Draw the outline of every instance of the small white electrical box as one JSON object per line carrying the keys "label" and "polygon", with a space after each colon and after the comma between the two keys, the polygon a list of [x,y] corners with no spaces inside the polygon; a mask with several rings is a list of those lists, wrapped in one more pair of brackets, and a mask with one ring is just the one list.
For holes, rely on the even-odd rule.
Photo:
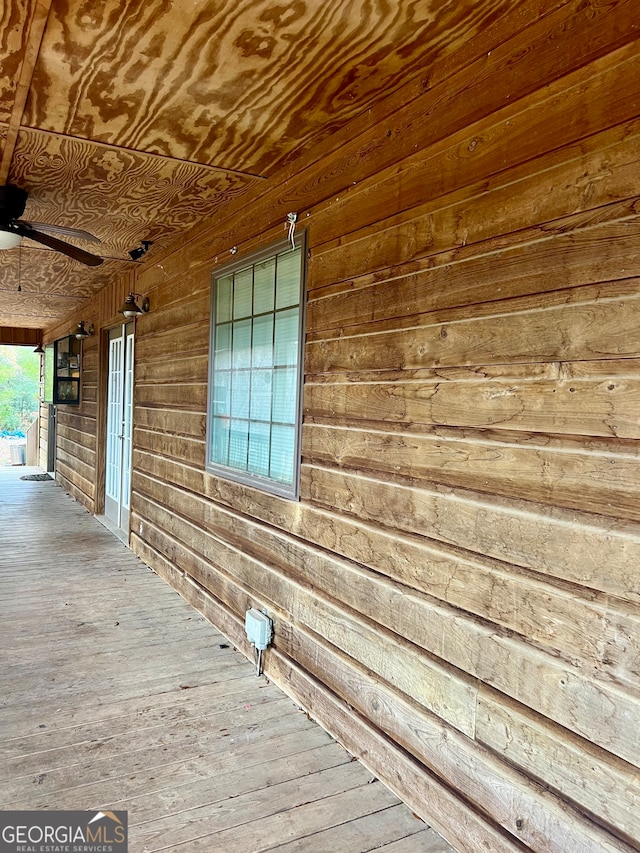
{"label": "small white electrical box", "polygon": [[273,623],[271,619],[263,613],[254,608],[252,608],[246,611],[245,618],[245,629],[249,642],[254,645],[257,650],[262,651],[268,647],[271,642],[273,634]]}

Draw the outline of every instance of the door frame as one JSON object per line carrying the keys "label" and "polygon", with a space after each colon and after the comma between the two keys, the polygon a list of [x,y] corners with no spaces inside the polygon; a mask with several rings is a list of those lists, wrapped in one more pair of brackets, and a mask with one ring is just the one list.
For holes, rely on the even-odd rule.
{"label": "door frame", "polygon": [[46,471],[55,476],[56,461],[57,455],[56,451],[57,433],[57,412],[55,404],[51,403],[47,403],[47,428]]}
{"label": "door frame", "polygon": [[[115,328],[128,326],[132,321],[122,321],[100,329],[99,354],[99,363],[96,434],[96,487],[94,504],[96,516],[111,530],[122,538],[123,531],[116,529],[114,525],[106,519],[105,512],[107,429],[109,370],[109,346],[110,334]],[[133,322],[132,334],[134,341],[134,368],[135,366],[135,323]],[[127,537],[123,540],[128,544],[130,529],[123,532]],[[132,378],[133,386],[132,393],[135,394],[135,370]]]}

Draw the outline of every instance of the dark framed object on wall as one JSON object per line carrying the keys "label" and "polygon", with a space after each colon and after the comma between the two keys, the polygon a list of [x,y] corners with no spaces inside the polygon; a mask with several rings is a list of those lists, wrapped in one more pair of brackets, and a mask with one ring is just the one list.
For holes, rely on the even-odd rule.
{"label": "dark framed object on wall", "polygon": [[[49,347],[46,348],[45,363],[44,391],[45,401],[57,404],[78,405],[80,401],[80,374],[81,342],[73,334],[55,341],[52,346],[53,350],[51,359]],[[51,376],[47,375],[50,370]]]}

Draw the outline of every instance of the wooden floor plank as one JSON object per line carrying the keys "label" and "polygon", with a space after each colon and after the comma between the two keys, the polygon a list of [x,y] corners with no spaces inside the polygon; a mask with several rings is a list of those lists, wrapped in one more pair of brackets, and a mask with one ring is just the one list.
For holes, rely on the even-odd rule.
{"label": "wooden floor plank", "polygon": [[230,730],[208,732],[205,725],[182,725],[179,730],[162,731],[147,738],[130,738],[123,742],[116,739],[112,742],[97,739],[78,757],[73,749],[49,757],[46,753],[16,761],[3,763],[2,786],[9,791],[24,779],[37,778],[39,786],[52,775],[63,780],[80,778],[95,781],[99,778],[111,778],[124,775],[130,770],[138,773],[174,762],[182,761],[189,751],[196,755],[210,755],[213,761],[220,751],[235,748],[239,744],[251,742],[288,732],[292,734],[305,730],[299,714],[295,712],[247,727],[240,723]]}
{"label": "wooden floor plank", "polygon": [[[133,825],[141,827],[148,824],[152,831],[157,826],[159,813],[163,815],[161,823],[170,830],[177,823],[182,826],[185,813],[200,814],[212,807],[216,814],[224,806],[227,818],[230,810],[225,801],[236,800],[239,808],[245,811],[250,804],[249,814],[259,816],[255,811],[258,801],[264,799],[272,809],[277,800],[273,795],[272,786],[290,783],[292,788],[299,788],[307,795],[306,777],[349,764],[351,759],[344,750],[336,749],[332,743],[313,749],[297,752],[292,755],[266,758],[262,763],[236,767],[226,773],[217,773],[214,778],[208,778],[137,798]],[[109,804],[114,809],[120,809],[120,802]]]}
{"label": "wooden floor plank", "polygon": [[373,783],[369,773],[267,680],[173,590],[54,482],[20,481],[19,475],[37,470],[0,468],[0,719],[0,807],[18,809],[127,809],[132,853],[160,850],[254,853],[273,850],[282,853],[366,853],[378,848],[393,853],[449,853],[450,849],[381,783]]}
{"label": "wooden floor plank", "polygon": [[451,849],[449,845],[432,829],[423,829],[421,832],[414,836],[404,838],[390,843],[381,847],[374,848],[377,853],[448,853]]}
{"label": "wooden floor plank", "polygon": [[[164,708],[149,706],[141,710],[136,714],[124,715],[114,718],[51,730],[46,730],[0,742],[0,760],[20,760],[27,756],[74,747],[93,741],[96,737],[109,738],[125,736],[133,732],[153,731],[160,726],[168,726],[198,720],[208,721],[213,726],[218,726],[230,715],[242,715],[249,703],[244,701],[249,697],[242,693],[218,698],[213,707],[209,696],[193,696],[186,705],[174,704]],[[268,702],[275,702],[278,708],[282,707],[282,697],[273,696],[273,691],[265,691],[256,698],[253,694],[250,709],[260,709]]]}
{"label": "wooden floor plank", "polygon": [[205,749],[210,739],[217,740],[234,735],[249,728],[255,730],[269,724],[274,720],[296,712],[285,698],[265,704],[254,702],[248,711],[236,702],[226,709],[212,709],[204,714],[202,708],[189,706],[180,709],[178,713],[152,725],[132,725],[130,720],[123,726],[118,720],[94,726],[84,726],[79,737],[74,737],[74,732],[65,731],[60,739],[52,737],[58,733],[52,731],[49,739],[30,740],[28,747],[18,754],[4,759],[0,767],[0,779],[5,769],[9,778],[15,779],[38,771],[45,772],[50,768],[75,765],[99,754],[100,760],[107,760],[117,755],[146,748],[148,744],[156,743],[160,737],[164,745],[176,744],[194,737],[199,738],[201,748]]}
{"label": "wooden floor plank", "polygon": [[[258,786],[244,794],[224,796],[221,800],[176,814],[161,817],[141,825],[135,825],[135,818],[130,821],[131,837],[137,847],[152,850],[158,850],[180,843],[189,838],[195,840],[210,835],[220,834],[230,829],[242,827],[247,823],[259,822],[271,816],[315,802],[326,800],[366,784],[362,778],[359,765],[350,763],[309,775],[302,786],[299,779],[278,782],[267,787]],[[394,800],[393,795],[386,790],[389,799],[387,806]]]}
{"label": "wooden floor plank", "polygon": [[[145,715],[152,707],[158,710],[202,699],[214,705],[220,699],[248,691],[247,695],[254,696],[255,684],[253,677],[243,665],[239,672],[239,677],[207,684],[197,685],[186,691],[173,689],[162,692],[146,692],[141,696],[119,697],[108,696],[100,697],[90,706],[67,706],[58,708],[50,719],[50,724],[55,724],[55,730],[59,731],[89,722],[97,724],[109,720],[114,720],[133,715]],[[28,702],[22,704],[12,701],[12,709],[15,713],[14,726],[8,725],[3,729],[4,736],[10,740],[23,737],[42,734],[42,711]]]}
{"label": "wooden floor plank", "polygon": [[[52,794],[32,800],[32,808],[50,808],[53,801],[57,808],[92,808],[97,802],[103,807],[121,808],[124,802],[132,817],[145,814],[145,804],[155,795],[185,786],[197,784],[201,780],[273,760],[273,756],[297,755],[301,751],[327,745],[330,739],[321,729],[315,728],[304,733],[304,738],[292,736],[291,731],[271,737],[266,742],[260,741],[234,745],[234,750],[201,755],[145,769],[145,787],[140,784],[139,775],[130,772],[111,778],[102,778],[95,782],[75,784],[73,779],[69,779],[67,787],[55,789]],[[37,780],[31,779],[29,783],[31,788]]]}
{"label": "wooden floor plank", "polygon": [[[411,843],[410,853],[422,853],[425,849],[422,843],[425,831],[423,823],[412,815],[403,805],[396,805],[350,821],[279,846],[270,848],[270,853],[304,853],[311,850],[315,853],[335,853],[340,850],[347,850],[351,853],[367,853],[374,850],[384,850],[388,840],[398,840],[399,835],[406,833],[401,841]],[[432,829],[425,832],[432,833]]]}
{"label": "wooden floor plank", "polygon": [[[168,845],[160,838],[148,840],[139,847],[143,853],[154,853],[161,850],[169,850],[184,853],[221,850],[225,853],[241,853],[248,850],[254,853],[264,853],[295,839],[308,836],[329,827],[341,825],[391,806],[396,799],[380,782],[370,787],[366,783],[360,787],[348,789],[333,795],[326,795],[306,803],[292,803],[292,807],[267,815],[255,821],[248,813],[246,822],[212,833],[207,831],[197,836],[198,827],[204,831],[205,825],[189,824],[182,829],[183,839]],[[307,852],[313,853],[314,849],[310,841]],[[133,843],[137,842],[136,834],[132,833]]]}

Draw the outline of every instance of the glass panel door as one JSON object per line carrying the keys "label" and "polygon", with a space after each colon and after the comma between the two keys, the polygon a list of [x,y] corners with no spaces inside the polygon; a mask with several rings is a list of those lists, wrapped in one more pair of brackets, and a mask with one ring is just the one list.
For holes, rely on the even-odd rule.
{"label": "glass panel door", "polygon": [[111,329],[109,335],[107,401],[105,496],[105,516],[118,527],[128,533],[130,500],[133,390],[133,377],[134,323]]}
{"label": "glass panel door", "polygon": [[131,490],[132,440],[133,416],[133,393],[134,337],[134,323],[129,323],[125,328],[125,360],[123,398],[123,455],[121,493],[121,522],[120,526],[128,532],[129,526],[130,496]]}

